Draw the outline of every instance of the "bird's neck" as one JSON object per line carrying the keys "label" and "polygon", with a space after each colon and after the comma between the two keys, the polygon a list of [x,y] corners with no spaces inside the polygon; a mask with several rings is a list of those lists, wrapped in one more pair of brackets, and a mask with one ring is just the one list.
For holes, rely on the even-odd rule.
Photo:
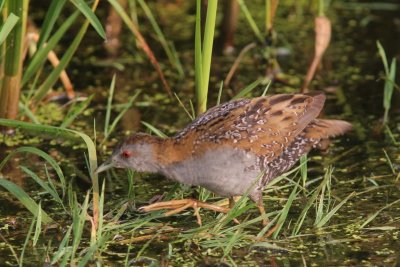
{"label": "bird's neck", "polygon": [[184,161],[187,154],[191,151],[192,147],[187,147],[185,143],[181,142],[177,142],[174,138],[169,137],[165,138],[161,138],[155,137],[155,139],[152,143],[154,160],[159,164],[161,168],[165,167],[171,164]]}

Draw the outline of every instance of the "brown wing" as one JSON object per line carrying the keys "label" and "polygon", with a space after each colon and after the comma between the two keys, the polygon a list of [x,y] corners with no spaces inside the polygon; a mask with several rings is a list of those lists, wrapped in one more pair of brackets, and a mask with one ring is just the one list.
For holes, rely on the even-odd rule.
{"label": "brown wing", "polygon": [[307,125],[317,117],[323,106],[325,98],[323,94],[314,95],[306,94],[281,94],[268,97],[260,97],[249,100],[244,104],[231,109],[228,112],[214,116],[216,111],[205,114],[210,119],[202,120],[206,123],[199,123],[199,119],[195,121],[196,127],[188,126],[193,131],[185,131],[185,136],[180,143],[185,147],[186,152],[182,152],[187,156],[191,153],[201,154],[211,149],[214,149],[222,145],[240,148],[254,153],[259,156],[264,156],[268,162],[279,156],[282,152]]}

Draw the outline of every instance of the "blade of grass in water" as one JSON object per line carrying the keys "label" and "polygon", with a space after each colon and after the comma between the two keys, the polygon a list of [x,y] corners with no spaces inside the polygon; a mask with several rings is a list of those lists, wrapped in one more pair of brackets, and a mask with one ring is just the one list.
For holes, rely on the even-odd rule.
{"label": "blade of grass in water", "polygon": [[[79,31],[75,37],[72,42],[68,47],[60,61],[58,66],[47,76],[47,78],[40,86],[36,91],[33,97],[33,101],[36,105],[36,103],[40,102],[55,83],[59,77],[61,73],[66,67],[72,58],[86,33],[87,29],[89,25],[89,21],[87,19],[82,25]],[[94,0],[92,7],[92,11],[96,9],[99,2],[99,0]]]}
{"label": "blade of grass in water", "polygon": [[300,157],[300,166],[301,164],[300,171],[301,175],[303,184],[303,188],[305,188],[306,183],[307,179],[307,155],[302,155],[304,156]]}
{"label": "blade of grass in water", "polygon": [[102,141],[99,146],[100,146],[106,142],[110,135],[113,131],[122,117],[128,110],[132,105],[135,100],[141,92],[139,89],[129,100],[128,103],[125,104],[124,107],[120,113],[119,113],[110,126],[107,132],[107,134]]}
{"label": "blade of grass in water", "polygon": [[321,219],[315,226],[318,228],[320,228],[324,226],[336,213],[351,197],[355,195],[355,192],[353,192],[350,194],[344,199],[336,206],[331,210],[323,217]]}
{"label": "blade of grass in water", "polygon": [[89,193],[87,193],[84,202],[81,207],[78,203],[76,199],[76,194],[74,198],[76,205],[74,205],[73,210],[73,226],[72,224],[73,231],[72,248],[71,259],[71,263],[72,265],[76,264],[76,261],[75,256],[77,252],[82,239],[85,222],[88,215],[87,210],[88,212],[89,197]]}
{"label": "blade of grass in water", "polygon": [[163,133],[163,132],[152,125],[146,122],[142,121],[141,123],[144,125],[151,131],[158,136],[162,138],[164,138],[168,137],[167,135]]}
{"label": "blade of grass in water", "polygon": [[64,236],[59,245],[58,250],[54,253],[53,253],[51,261],[51,265],[53,265],[56,263],[67,253],[67,257],[68,256],[70,249],[68,248],[68,244],[70,239],[72,230],[72,226],[69,226],[67,230],[64,235]]}
{"label": "blade of grass in water", "polygon": [[272,235],[272,238],[275,239],[277,238],[283,226],[286,221],[288,214],[294,200],[299,192],[298,189],[297,191],[300,181],[300,179],[297,184],[296,184],[288,198],[288,199],[283,209],[282,210],[278,220],[276,224],[277,224],[277,228]]}
{"label": "blade of grass in water", "polygon": [[67,114],[64,118],[62,123],[60,126],[61,128],[65,128],[71,125],[76,118],[83,112],[84,112],[89,105],[94,96],[93,94],[86,99],[70,108],[68,113]]}
{"label": "blade of grass in water", "polygon": [[391,102],[393,91],[395,85],[396,67],[396,60],[397,59],[393,58],[391,64],[389,69],[389,67],[387,57],[384,49],[379,41],[377,41],[377,45],[379,54],[381,58],[384,68],[385,73],[384,94],[383,101],[384,111],[384,115],[383,124],[387,124],[387,123],[389,119],[389,111],[391,106]]}
{"label": "blade of grass in water", "polygon": [[54,26],[59,18],[65,4],[67,0],[53,0],[48,8],[43,22],[40,28],[40,34],[38,43],[37,48],[41,48],[48,39],[50,35],[53,30]]}
{"label": "blade of grass in water", "polygon": [[264,42],[264,38],[262,34],[254,20],[245,3],[245,1],[241,0],[237,0],[241,9],[247,20],[256,37],[258,38],[259,42],[263,43]]}
{"label": "blade of grass in water", "polygon": [[242,97],[243,97],[249,93],[257,87],[264,79],[262,78],[260,78],[249,85],[247,86],[243,89],[236,95],[232,98],[232,100],[241,98]]}
{"label": "blade of grass in water", "polygon": [[216,105],[219,105],[220,104],[223,88],[223,81],[221,81],[220,86],[218,93],[217,101]]}
{"label": "blade of grass in water", "polygon": [[149,20],[163,48],[170,62],[178,72],[178,73],[181,78],[184,76],[184,72],[180,61],[179,58],[172,47],[169,45],[163,33],[151,11],[145,1],[141,0],[137,0],[140,5],[145,13],[145,14]]}
{"label": "blade of grass in water", "polygon": [[106,35],[101,23],[90,7],[87,5],[85,1],[81,0],[70,0],[70,2],[74,4],[77,9],[85,16],[88,21],[102,38],[106,40]]}
{"label": "blade of grass in water", "polygon": [[35,75],[36,75],[40,68],[43,66],[47,59],[47,55],[48,55],[50,51],[54,49],[61,39],[63,37],[66,35],[66,31],[71,27],[76,20],[80,12],[76,11],[66,19],[53,35],[51,37],[44,47],[38,49],[31,60],[29,64],[24,71],[22,79],[22,86],[26,85],[27,82]]}
{"label": "blade of grass in water", "polygon": [[106,111],[104,129],[104,136],[108,136],[109,132],[109,126],[111,113],[113,96],[114,96],[115,83],[116,79],[116,74],[114,74],[110,85],[109,92],[107,100],[107,104]]}
{"label": "blade of grass in water", "polygon": [[149,59],[151,63],[157,72],[162,82],[164,88],[171,97],[172,94],[171,89],[158,62],[153,52],[143,36],[139,30],[137,24],[130,18],[121,5],[118,0],[107,0],[112,5],[114,9],[118,14],[130,30],[135,36],[137,42]]}
{"label": "blade of grass in water", "polygon": [[[0,176],[0,185],[16,197],[20,202],[22,204],[33,214],[38,214],[38,211],[40,208],[30,196],[22,189],[20,187],[9,181]],[[46,212],[42,211],[42,215],[43,223],[47,224],[53,222],[53,220]]]}
{"label": "blade of grass in water", "polygon": [[184,110],[191,120],[194,120],[194,117],[192,115],[187,109],[184,105],[179,97],[175,92],[174,95],[178,101],[180,105]]}
{"label": "blade of grass in water", "polygon": [[24,257],[26,249],[31,237],[33,230],[33,228],[36,222],[36,216],[32,221],[29,228],[28,232],[25,239],[24,243],[19,260],[19,266],[22,267],[23,265]]}
{"label": "blade of grass in water", "polygon": [[361,224],[360,229],[364,228],[367,225],[373,220],[384,210],[400,202],[400,199],[397,200],[383,207],[373,214],[371,215]]}
{"label": "blade of grass in water", "polygon": [[396,175],[396,172],[392,162],[390,158],[385,149],[383,149],[383,151],[385,155],[385,157],[390,168],[393,175]]}
{"label": "blade of grass in water", "polygon": [[98,176],[95,172],[97,166],[97,162],[96,147],[90,137],[83,133],[77,131],[51,126],[39,125],[31,123],[13,120],[0,119],[0,125],[8,127],[13,127],[21,129],[29,132],[30,134],[35,133],[40,135],[44,133],[49,134],[56,138],[76,139],[76,135],[82,138],[86,145],[88,153],[89,161],[89,173],[92,181],[93,191],[93,214],[94,224],[97,228],[98,216],[99,195]]}
{"label": "blade of grass in water", "polygon": [[[17,153],[29,153],[34,154],[39,156],[48,162],[52,167],[56,173],[60,181],[62,186],[61,187],[63,192],[63,196],[65,194],[66,186],[65,178],[62,171],[60,167],[57,163],[50,155],[43,151],[37,148],[31,147],[20,147],[15,149],[4,158],[0,163],[0,171],[4,168],[5,164]],[[1,124],[1,119],[0,121],[0,126]]]}
{"label": "blade of grass in water", "polygon": [[30,119],[29,120],[36,124],[40,124],[39,120],[36,117],[31,111],[28,106],[23,103],[20,100],[19,103],[19,107],[20,115],[22,116],[26,116]]}
{"label": "blade of grass in water", "polygon": [[41,179],[32,171],[26,167],[22,166],[19,167],[27,174],[37,183],[49,194],[52,196],[54,200],[64,207],[63,202],[56,191],[54,190]]}
{"label": "blade of grass in water", "polygon": [[32,246],[34,246],[35,247],[39,239],[40,233],[41,235],[42,225],[42,215],[41,202],[39,202],[38,207],[38,212],[36,218],[36,222],[35,231],[32,240]]}

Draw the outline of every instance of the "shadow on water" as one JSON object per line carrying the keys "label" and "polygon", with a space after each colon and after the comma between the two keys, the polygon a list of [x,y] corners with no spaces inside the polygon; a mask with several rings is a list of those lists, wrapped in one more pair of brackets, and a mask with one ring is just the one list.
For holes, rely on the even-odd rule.
{"label": "shadow on water", "polygon": [[[122,236],[143,236],[153,233],[153,238],[131,242],[130,250],[133,265],[144,266],[168,262],[175,266],[187,264],[201,266],[232,264],[252,266],[346,265],[350,266],[367,265],[381,265],[398,266],[400,262],[400,203],[395,201],[400,200],[400,166],[398,146],[380,126],[383,113],[382,103],[384,82],[379,75],[384,70],[377,54],[376,39],[381,42],[388,55],[400,56],[400,20],[396,15],[399,10],[372,9],[360,7],[353,10],[352,5],[343,3],[332,6],[333,39],[314,87],[326,91],[328,96],[324,116],[346,119],[353,122],[356,129],[348,136],[336,141],[328,153],[312,152],[308,166],[308,179],[321,179],[329,165],[333,167],[331,190],[332,200],[331,207],[335,206],[353,192],[356,192],[338,211],[325,226],[318,228],[313,226],[316,211],[311,208],[300,234],[292,235],[292,229],[307,202],[307,197],[299,194],[289,212],[287,223],[277,239],[257,238],[260,228],[257,223],[237,229],[233,223],[226,225],[234,229],[216,236],[212,232],[198,230],[192,211],[168,218],[156,218],[142,228],[134,230],[125,229],[112,240],[102,255],[104,263],[124,263],[128,247],[126,243],[117,241]],[[106,210],[115,213],[115,208],[126,205],[126,210],[120,219],[123,223],[147,217],[137,211],[137,207],[143,205],[153,197],[164,194],[178,198],[188,195],[196,196],[199,192],[172,183],[158,176],[134,175],[133,190],[127,187],[126,171],[112,171],[106,178]],[[121,130],[137,131],[145,129],[139,124],[139,120],[148,121],[168,133],[175,132],[187,123],[188,119],[174,101],[149,88],[142,95],[137,108],[130,110],[123,120]],[[285,71],[301,78],[304,74],[309,61],[304,55],[312,55],[313,36],[305,31],[312,31],[312,17],[305,15],[295,23],[289,23],[284,19],[291,12],[283,10],[278,18],[276,30],[283,35],[292,46],[292,55],[281,59]],[[0,232],[8,244],[0,240],[0,262],[12,267],[13,263],[10,245],[19,250],[25,241],[26,229],[29,225],[31,215],[1,190],[0,195]],[[73,180],[74,187],[81,197],[90,186],[86,171],[85,163],[81,161],[83,150],[79,146],[73,149],[55,144],[44,148],[62,163],[66,176]],[[3,173],[35,196],[36,201],[41,199],[47,210],[53,209],[54,216],[62,221],[65,215],[36,191],[37,187],[26,179],[17,166],[22,164],[42,173],[40,164],[21,156],[9,163]],[[58,247],[64,231],[62,227],[71,224],[68,219],[57,229],[50,229],[44,233],[39,244],[31,251],[26,252],[26,262],[42,263],[49,247]],[[141,79],[143,69],[132,74],[120,73],[119,87],[125,89],[117,92],[116,100],[124,103],[133,88],[147,87],[157,81],[153,78]],[[269,212],[282,209],[291,193],[292,187],[279,190],[271,189],[265,199]],[[389,127],[395,139],[400,142],[399,91],[394,94]],[[247,66],[241,67],[236,83],[244,85],[257,79],[259,71],[250,58]],[[213,72],[218,75],[210,80],[216,88],[230,66],[225,66],[227,58],[216,56]],[[96,99],[97,106],[89,112],[101,122],[104,115],[104,99]],[[190,92],[194,85],[191,81],[181,81],[174,86],[178,92]],[[251,206],[250,210],[239,219],[245,222],[258,216],[255,207]],[[203,219],[206,224],[216,220],[217,214],[203,211]],[[289,91],[288,86],[278,83],[273,85],[271,93]],[[96,79],[108,83],[111,77],[99,75]],[[243,35],[247,28],[241,24],[237,36]],[[117,135],[108,145],[113,146],[123,135]],[[227,244],[232,246],[232,252],[224,255]],[[182,51],[183,57],[192,57],[192,52]],[[91,73],[107,71],[95,66]],[[360,227],[366,220],[377,214],[366,226]],[[178,43],[185,47],[191,47],[177,37]],[[238,37],[239,46],[249,42]],[[230,238],[237,238],[236,244],[229,244]],[[87,116],[87,124],[92,124],[92,117]],[[11,149],[1,152],[1,158]],[[304,29],[297,28],[303,23]],[[392,163],[393,171],[389,163],[389,158]]]}

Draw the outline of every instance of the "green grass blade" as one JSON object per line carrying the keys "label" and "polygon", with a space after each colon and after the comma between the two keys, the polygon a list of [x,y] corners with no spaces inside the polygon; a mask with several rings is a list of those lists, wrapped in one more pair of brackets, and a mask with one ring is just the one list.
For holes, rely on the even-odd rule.
{"label": "green grass blade", "polygon": [[389,118],[389,110],[390,110],[393,91],[395,85],[396,67],[396,59],[393,59],[391,63],[389,74],[387,74],[387,75],[384,86],[384,94],[383,105],[385,110],[384,115],[383,123],[385,124],[388,122]]}
{"label": "green grass blade", "polygon": [[60,124],[60,128],[65,128],[71,125],[76,118],[83,112],[84,112],[89,105],[92,100],[94,96],[93,94],[86,99],[84,101],[80,102],[72,107],[70,109],[66,116],[65,116],[63,121],[61,125]]}
{"label": "green grass blade", "polygon": [[26,116],[30,119],[29,120],[36,124],[40,124],[39,120],[36,117],[29,108],[29,107],[20,101],[19,102],[19,106],[20,116]]}
{"label": "green grass blade", "polygon": [[164,138],[168,137],[167,135],[160,130],[158,129],[152,125],[146,122],[142,121],[141,122],[142,124],[146,126],[149,130],[158,136],[162,138]]}
{"label": "green grass blade", "polygon": [[178,72],[179,76],[182,77],[184,76],[184,72],[181,64],[178,57],[177,58],[177,53],[175,53],[168,43],[163,33],[156,20],[148,6],[145,1],[141,0],[137,0],[149,20],[167,56],[170,62]]}
{"label": "green grass blade", "polygon": [[202,113],[206,111],[207,107],[207,98],[209,87],[209,83],[211,67],[212,53],[214,37],[216,17],[217,12],[218,0],[214,0],[208,2],[203,41],[202,48],[202,84],[199,101],[199,112]]}
{"label": "green grass blade", "polygon": [[70,0],[77,8],[86,18],[100,36],[104,39],[106,39],[106,34],[103,28],[101,23],[90,7],[87,5],[85,1],[81,0]]}
{"label": "green grass blade", "polygon": [[[83,205],[79,209],[80,205],[74,205],[73,212],[73,231],[72,248],[71,259],[71,263],[75,263],[75,256],[80,244],[81,240],[82,240],[83,230],[86,219],[88,215],[87,210],[88,212],[89,195],[89,191],[86,195]],[[75,203],[77,204],[77,200]],[[75,198],[76,200],[76,195]]]}
{"label": "green grass blade", "polygon": [[58,191],[56,191],[48,185],[41,179],[32,171],[26,167],[24,166],[20,166],[21,169],[27,174],[37,183],[49,194],[53,197],[53,199],[63,206],[63,203],[57,192]]}
{"label": "green grass blade", "polygon": [[379,54],[381,58],[382,62],[384,66],[384,69],[387,76],[389,73],[389,67],[385,51],[383,47],[379,41],[377,41],[377,45]]}
{"label": "green grass blade", "polygon": [[197,0],[196,3],[196,12],[195,35],[195,74],[196,90],[197,112],[199,114],[205,111],[206,110],[206,106],[202,106],[202,99],[204,98],[202,90],[203,77],[202,70],[202,50],[201,27],[201,0]]}
{"label": "green grass blade", "polygon": [[116,74],[114,74],[109,88],[109,94],[107,100],[106,113],[105,117],[104,132],[104,136],[108,136],[109,132],[109,126],[111,113],[113,96],[114,96],[115,83],[116,79]]}
{"label": "green grass blade", "polygon": [[121,112],[120,112],[114,120],[109,128],[107,133],[108,133],[104,138],[100,144],[101,145],[106,141],[115,128],[122,117],[128,110],[141,92],[139,89],[135,94],[136,95],[132,96]]}
{"label": "green grass blade", "polygon": [[[47,78],[40,86],[36,91],[33,97],[34,104],[36,104],[42,100],[47,93],[55,83],[59,77],[61,73],[66,67],[68,63],[69,63],[81,42],[87,30],[89,23],[88,21],[85,21],[81,27],[81,28],[66,51],[65,51],[64,55],[61,59],[58,66],[47,76]],[[98,0],[94,2],[93,6],[97,6]]]}
{"label": "green grass blade", "polygon": [[66,2],[66,0],[52,0],[51,4],[47,10],[44,20],[41,26],[39,40],[37,46],[40,49],[48,39],[53,29],[56,22],[59,17],[62,10]]}
{"label": "green grass blade", "polygon": [[3,10],[4,4],[5,4],[5,0],[0,0],[0,11]]}
{"label": "green grass blade", "polygon": [[272,80],[269,80],[262,94],[262,96],[266,96],[267,93],[271,84],[272,84]]}
{"label": "green grass blade", "polygon": [[344,199],[336,206],[327,214],[322,218],[321,219],[316,225],[317,228],[321,228],[322,227],[331,219],[333,215],[335,215],[338,210],[353,196],[355,195],[355,192],[353,192],[350,194]]}
{"label": "green grass blade", "polygon": [[185,106],[179,97],[175,92],[174,95],[178,101],[178,102],[188,116],[191,120],[194,120],[194,117],[192,115]]}
{"label": "green grass blade", "polygon": [[19,21],[19,17],[12,13],[7,17],[7,18],[3,25],[2,26],[0,32],[0,45],[2,45],[11,31],[17,23]]}
{"label": "green grass blade", "polygon": [[400,199],[397,200],[387,205],[380,209],[376,212],[368,217],[360,227],[360,229],[364,228],[367,225],[373,220],[384,210],[400,202]]}
{"label": "green grass blade", "polygon": [[102,188],[99,203],[99,220],[97,232],[97,239],[99,240],[102,238],[104,229],[103,228],[103,223],[104,207],[105,189],[105,181],[104,179],[102,186]]}
{"label": "green grass blade", "polygon": [[[22,189],[20,187],[9,181],[0,176],[0,185],[8,191],[13,195],[33,214],[38,214],[40,208],[30,196]],[[42,220],[45,224],[53,222],[53,220],[46,212],[42,211]]]}
{"label": "green grass blade", "polygon": [[38,208],[38,212],[36,218],[36,223],[35,230],[32,241],[32,246],[36,246],[37,242],[38,242],[39,238],[42,228],[42,215],[41,202],[39,202]]}
{"label": "green grass blade", "polygon": [[236,95],[231,99],[238,99],[245,96],[246,95],[256,88],[263,80],[263,78],[259,78],[261,79],[258,79],[249,85],[247,86],[243,89]]}
{"label": "green grass blade", "polygon": [[[2,170],[5,165],[8,161],[10,159],[17,153],[31,153],[39,156],[48,162],[52,167],[55,171],[61,183],[63,192],[63,196],[65,194],[65,190],[66,186],[65,178],[62,171],[60,167],[57,163],[50,155],[43,151],[37,148],[31,147],[20,147],[15,149],[4,158],[0,163],[0,171]],[[1,118],[0,120],[0,126],[1,124]]]}
{"label": "green grass blade", "polygon": [[23,266],[23,262],[26,249],[27,246],[30,240],[30,238],[32,234],[34,225],[35,225],[36,221],[36,217],[34,217],[31,223],[27,234],[26,235],[26,236],[22,250],[20,256],[19,262],[19,266],[21,267]]}
{"label": "green grass blade", "polygon": [[13,120],[4,119],[0,119],[0,125],[8,127],[16,127],[25,130],[30,132],[28,133],[37,133],[41,134],[45,133],[50,134],[54,137],[61,137],[69,139],[76,139],[76,135],[82,138],[86,145],[88,153],[89,159],[89,173],[92,181],[93,191],[93,216],[95,224],[97,227],[98,213],[99,193],[98,176],[95,172],[97,166],[97,160],[96,147],[90,137],[83,133],[76,131],[52,126],[38,125],[31,123]]}
{"label": "green grass blade", "polygon": [[47,60],[47,56],[50,51],[54,49],[61,39],[61,38],[65,36],[66,31],[71,27],[76,20],[80,12],[76,11],[64,21],[57,31],[51,37],[46,45],[39,49],[34,55],[29,64],[24,72],[22,79],[22,87],[34,76]]}
{"label": "green grass blade", "polygon": [[70,248],[67,246],[69,242],[71,235],[72,230],[72,226],[69,226],[59,246],[58,250],[54,253],[51,261],[51,265],[53,265],[61,259]]}
{"label": "green grass blade", "polygon": [[247,21],[249,24],[255,35],[261,43],[264,43],[264,39],[262,34],[254,20],[245,3],[243,0],[237,0],[241,9],[247,20]]}
{"label": "green grass blade", "polygon": [[300,157],[300,171],[302,179],[303,185],[303,187],[304,189],[307,181],[307,155],[304,155]]}
{"label": "green grass blade", "polygon": [[223,81],[221,81],[220,86],[218,93],[216,105],[219,105],[221,101],[221,99],[223,88]]}
{"label": "green grass blade", "polygon": [[276,239],[280,232],[287,218],[287,216],[294,200],[299,192],[297,191],[300,181],[295,185],[295,186],[292,191],[288,198],[288,199],[284,207],[281,212],[281,213],[277,222],[278,227],[277,228],[274,232],[272,236],[272,238]]}

